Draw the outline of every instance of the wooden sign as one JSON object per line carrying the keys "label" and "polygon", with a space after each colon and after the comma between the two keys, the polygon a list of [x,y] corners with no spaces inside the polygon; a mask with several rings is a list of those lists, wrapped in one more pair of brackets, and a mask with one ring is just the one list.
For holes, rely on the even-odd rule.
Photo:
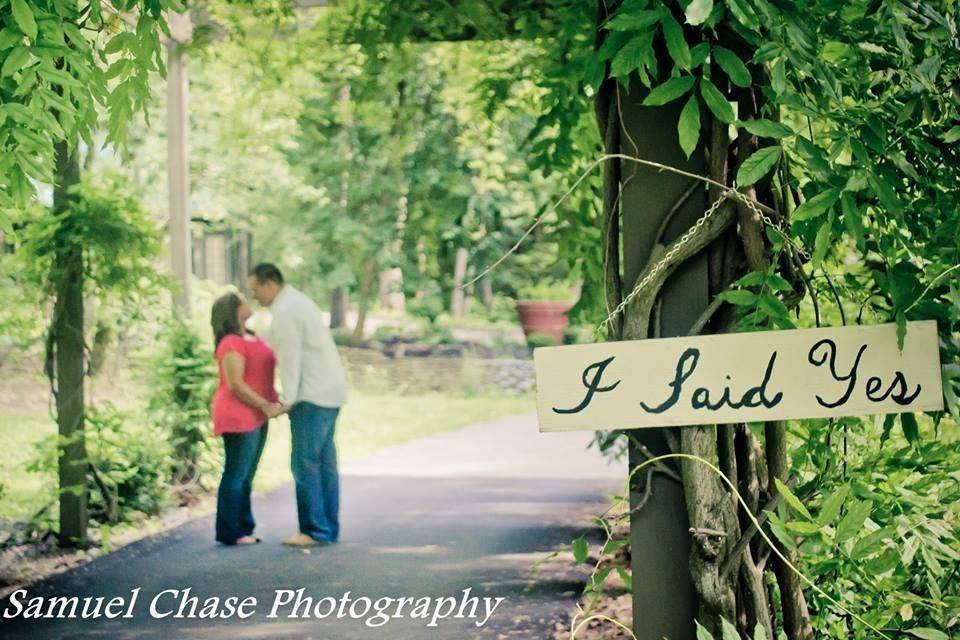
{"label": "wooden sign", "polygon": [[540,431],[619,429],[862,415],[943,409],[936,321],[909,322],[902,353],[898,348],[896,324],[757,332],[539,348],[534,351]]}

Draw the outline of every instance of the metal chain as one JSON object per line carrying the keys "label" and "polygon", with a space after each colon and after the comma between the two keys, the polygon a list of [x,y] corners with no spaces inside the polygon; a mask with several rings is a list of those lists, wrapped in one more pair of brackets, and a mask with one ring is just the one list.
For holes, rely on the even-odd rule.
{"label": "metal chain", "polygon": [[630,303],[659,273],[665,266],[679,251],[685,245],[696,235],[707,221],[718,209],[731,192],[729,191],[722,194],[706,211],[680,238],[661,260],[656,263],[647,274],[595,330],[595,336],[600,334]]}
{"label": "metal chain", "polygon": [[745,203],[759,218],[763,223],[774,228],[785,240],[793,244],[803,256],[808,256],[802,247],[796,247],[791,238],[767,215],[759,208],[752,198],[734,189],[727,189],[679,239],[660,261],[656,263],[646,275],[594,331],[594,337],[599,336],[620,313],[627,307],[676,255],[682,247],[688,243],[702,228],[707,221],[719,208],[723,201],[732,196]]}

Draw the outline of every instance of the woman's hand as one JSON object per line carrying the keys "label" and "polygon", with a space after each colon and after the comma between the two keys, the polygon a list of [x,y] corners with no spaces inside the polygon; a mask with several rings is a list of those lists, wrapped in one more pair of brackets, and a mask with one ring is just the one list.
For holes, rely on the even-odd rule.
{"label": "woman's hand", "polygon": [[262,409],[263,413],[269,418],[274,418],[288,411],[289,407],[278,402],[268,403],[267,406]]}

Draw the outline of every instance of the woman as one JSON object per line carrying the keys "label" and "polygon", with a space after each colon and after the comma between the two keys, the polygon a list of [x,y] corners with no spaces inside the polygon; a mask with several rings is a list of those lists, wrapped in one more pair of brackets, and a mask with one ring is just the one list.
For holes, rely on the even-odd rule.
{"label": "woman", "polygon": [[255,524],[250,505],[252,483],[267,435],[267,420],[284,412],[274,388],[275,357],[271,348],[244,328],[252,312],[244,298],[237,293],[227,293],[214,302],[211,315],[219,373],[212,409],[215,434],[224,438],[225,462],[217,499],[216,540],[226,545],[242,545],[258,543],[260,539],[253,536]]}

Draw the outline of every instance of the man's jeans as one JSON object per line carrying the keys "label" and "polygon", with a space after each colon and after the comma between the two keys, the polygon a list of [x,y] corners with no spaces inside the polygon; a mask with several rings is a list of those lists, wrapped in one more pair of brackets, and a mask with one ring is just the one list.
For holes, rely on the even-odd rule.
{"label": "man's jeans", "polygon": [[289,413],[292,436],[291,466],[295,482],[299,524],[300,531],[318,541],[335,542],[339,534],[339,481],[336,450],[334,442],[335,424],[340,408],[323,407],[306,402],[295,403]]}
{"label": "man's jeans", "polygon": [[267,425],[263,426],[248,432],[223,434],[225,457],[225,463],[217,496],[216,533],[216,540],[227,545],[235,544],[238,538],[252,534],[255,526],[250,504],[250,497],[253,479],[266,441]]}

